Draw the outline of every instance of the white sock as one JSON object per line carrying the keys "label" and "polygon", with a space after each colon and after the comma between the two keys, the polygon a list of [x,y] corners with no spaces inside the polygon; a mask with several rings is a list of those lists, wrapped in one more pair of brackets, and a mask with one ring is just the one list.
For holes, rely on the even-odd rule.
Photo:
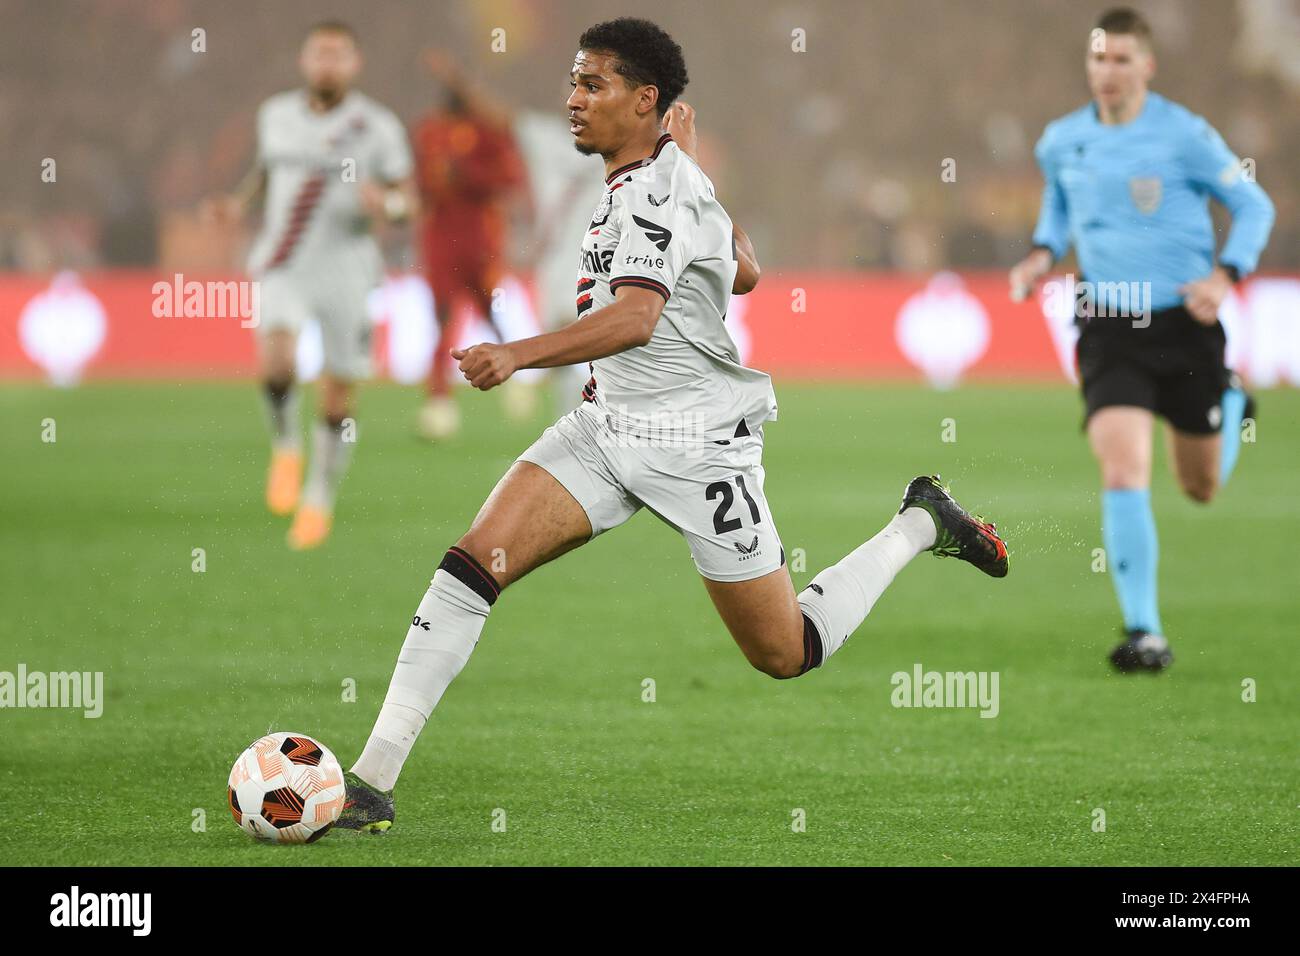
{"label": "white sock", "polygon": [[337,491],[350,459],[353,442],[344,440],[345,434],[342,426],[337,427],[327,422],[317,421],[313,430],[312,456],[303,490],[303,502],[328,512],[332,511]]}
{"label": "white sock", "polygon": [[448,572],[439,568],[416,612],[416,621],[408,631],[384,703],[370,737],[352,772],[382,791],[391,790],[419,734],[452,680],[461,672],[477,642],[491,607],[485,599]]}
{"label": "white sock", "polygon": [[271,389],[264,386],[263,391],[273,448],[277,450],[300,450],[302,443],[299,415],[299,389],[291,383],[286,390],[273,393]]}
{"label": "white sock", "polygon": [[912,559],[935,544],[936,529],[930,513],[913,506],[895,516],[880,532],[834,565],[821,571],[797,598],[803,612],[816,627],[822,639],[823,651],[822,663],[841,647],[866,618],[875,603],[897,574]]}

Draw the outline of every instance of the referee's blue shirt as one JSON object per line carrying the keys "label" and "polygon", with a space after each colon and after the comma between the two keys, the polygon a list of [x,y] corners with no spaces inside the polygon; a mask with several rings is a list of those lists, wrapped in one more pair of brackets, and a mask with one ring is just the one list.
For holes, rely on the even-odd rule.
{"label": "referee's blue shirt", "polygon": [[1211,195],[1231,211],[1231,230],[1217,261],[1224,266],[1233,266],[1243,278],[1255,269],[1274,221],[1274,206],[1260,185],[1245,176],[1240,161],[1207,120],[1149,90],[1138,117],[1123,125],[1103,125],[1092,103],[1048,124],[1034,151],[1046,182],[1034,241],[1060,259],[1073,243],[1083,278],[1093,283],[1151,283],[1149,309],[1157,310],[1183,304],[1182,285],[1210,274],[1214,263],[1215,236],[1207,200]]}

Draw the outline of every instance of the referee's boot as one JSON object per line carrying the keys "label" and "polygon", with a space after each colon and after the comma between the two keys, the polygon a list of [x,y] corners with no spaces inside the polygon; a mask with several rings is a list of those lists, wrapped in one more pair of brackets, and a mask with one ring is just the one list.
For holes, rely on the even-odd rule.
{"label": "referee's boot", "polygon": [[1161,635],[1137,629],[1126,630],[1126,640],[1115,648],[1108,657],[1111,663],[1119,672],[1128,673],[1143,671],[1157,673],[1168,668],[1173,663],[1173,656],[1168,641]]}

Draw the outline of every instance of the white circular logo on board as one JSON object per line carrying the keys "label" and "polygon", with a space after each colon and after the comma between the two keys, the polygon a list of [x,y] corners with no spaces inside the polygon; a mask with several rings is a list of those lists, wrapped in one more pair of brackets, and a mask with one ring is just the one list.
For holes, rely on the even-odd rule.
{"label": "white circular logo on board", "polygon": [[75,384],[85,366],[98,351],[106,337],[107,321],[105,312],[98,298],[82,286],[77,275],[69,270],[56,275],[48,288],[34,296],[25,306],[19,316],[18,329],[20,344],[29,358],[43,369],[54,384],[65,387]]}
{"label": "white circular logo on board", "polygon": [[965,370],[978,361],[986,351],[990,340],[990,324],[986,311],[978,299],[967,291],[959,276],[950,272],[939,272],[931,279],[924,290],[911,296],[899,311],[895,326],[895,337],[901,352],[912,364],[921,369],[933,385],[942,388],[955,387]]}

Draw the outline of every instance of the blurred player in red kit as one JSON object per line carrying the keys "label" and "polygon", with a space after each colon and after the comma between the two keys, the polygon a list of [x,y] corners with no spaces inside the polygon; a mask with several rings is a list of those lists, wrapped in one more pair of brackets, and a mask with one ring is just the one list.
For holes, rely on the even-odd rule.
{"label": "blurred player in red kit", "polygon": [[450,389],[451,358],[448,351],[456,342],[458,308],[466,298],[493,327],[499,341],[505,341],[493,315],[494,295],[506,273],[506,246],[510,206],[526,189],[525,168],[510,132],[510,115],[474,86],[451,58],[437,50],[426,55],[426,65],[447,91],[444,106],[421,121],[414,133],[418,183],[425,209],[421,232],[425,270],[432,290],[439,336],[428,383],[429,398],[420,416],[420,431],[430,439],[447,438],[459,429],[459,413]]}

